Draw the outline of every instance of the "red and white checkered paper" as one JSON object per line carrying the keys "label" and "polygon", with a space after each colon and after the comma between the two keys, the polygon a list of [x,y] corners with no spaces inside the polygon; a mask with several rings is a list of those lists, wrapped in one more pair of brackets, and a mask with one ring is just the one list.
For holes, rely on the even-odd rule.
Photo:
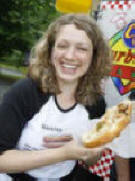
{"label": "red and white checkered paper", "polygon": [[117,0],[115,1],[102,1],[101,4],[101,10],[108,9],[106,8],[113,9],[117,9],[124,10],[131,9],[134,4],[135,7],[135,0]]}
{"label": "red and white checkered paper", "polygon": [[92,173],[99,176],[104,178],[106,177],[110,177],[111,169],[114,159],[114,154],[110,149],[106,149],[108,150],[103,151],[101,159],[94,165],[87,168],[87,166],[83,163],[85,162],[79,161],[79,164],[83,166],[85,168],[86,168]]}

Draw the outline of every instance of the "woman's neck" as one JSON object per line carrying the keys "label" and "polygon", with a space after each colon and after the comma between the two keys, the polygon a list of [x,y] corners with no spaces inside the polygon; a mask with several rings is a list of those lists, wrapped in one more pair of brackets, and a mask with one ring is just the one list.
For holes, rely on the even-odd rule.
{"label": "woman's neck", "polygon": [[73,83],[75,84],[70,83],[66,83],[66,84],[63,82],[59,82],[59,85],[61,93],[56,96],[58,104],[59,104],[59,106],[65,109],[67,109],[74,105],[76,102],[75,98],[75,94],[77,86],[77,84]]}
{"label": "woman's neck", "polygon": [[61,93],[68,96],[69,97],[74,97],[75,95],[75,93],[77,88],[78,82],[67,82],[60,80],[58,80],[58,83]]}

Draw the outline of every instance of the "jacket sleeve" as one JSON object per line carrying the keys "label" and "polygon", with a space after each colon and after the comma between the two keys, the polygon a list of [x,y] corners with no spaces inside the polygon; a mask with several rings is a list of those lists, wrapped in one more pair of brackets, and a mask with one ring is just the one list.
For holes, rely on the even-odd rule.
{"label": "jacket sleeve", "polygon": [[23,128],[25,124],[28,120],[30,116],[29,111],[30,111],[29,107],[31,106],[30,95],[31,95],[30,92],[31,88],[30,81],[31,80],[25,79],[14,84],[8,92],[4,95],[2,103],[0,105],[0,153],[1,153],[6,150],[13,149],[16,147],[16,144],[20,136],[22,128]]}

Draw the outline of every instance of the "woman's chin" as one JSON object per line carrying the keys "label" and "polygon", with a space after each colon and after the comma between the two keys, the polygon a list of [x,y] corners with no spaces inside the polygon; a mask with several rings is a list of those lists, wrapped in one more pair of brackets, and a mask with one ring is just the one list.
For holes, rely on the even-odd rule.
{"label": "woman's chin", "polygon": [[74,76],[69,75],[65,74],[67,75],[64,75],[60,77],[59,76],[59,80],[63,80],[62,81],[70,83],[71,82],[77,82],[78,80],[79,79]]}

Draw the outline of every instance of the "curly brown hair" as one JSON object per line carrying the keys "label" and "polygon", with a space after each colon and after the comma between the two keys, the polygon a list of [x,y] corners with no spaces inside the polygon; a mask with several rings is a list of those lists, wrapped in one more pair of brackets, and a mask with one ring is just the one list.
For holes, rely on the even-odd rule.
{"label": "curly brown hair", "polygon": [[87,36],[91,39],[93,46],[93,52],[92,63],[89,68],[87,72],[79,81],[75,97],[76,97],[76,101],[85,105],[94,103],[102,93],[101,82],[105,77],[109,76],[111,65],[111,52],[107,42],[104,40],[103,35],[100,30],[95,20],[91,17],[87,15],[83,14],[67,14],[60,17],[55,21],[51,23],[46,32],[33,49],[31,56],[29,68],[29,76],[38,82],[41,89],[44,93],[60,94],[60,91],[57,82],[55,70],[50,61],[52,48],[54,47],[56,37],[62,25],[73,24],[78,28],[86,32]]}

